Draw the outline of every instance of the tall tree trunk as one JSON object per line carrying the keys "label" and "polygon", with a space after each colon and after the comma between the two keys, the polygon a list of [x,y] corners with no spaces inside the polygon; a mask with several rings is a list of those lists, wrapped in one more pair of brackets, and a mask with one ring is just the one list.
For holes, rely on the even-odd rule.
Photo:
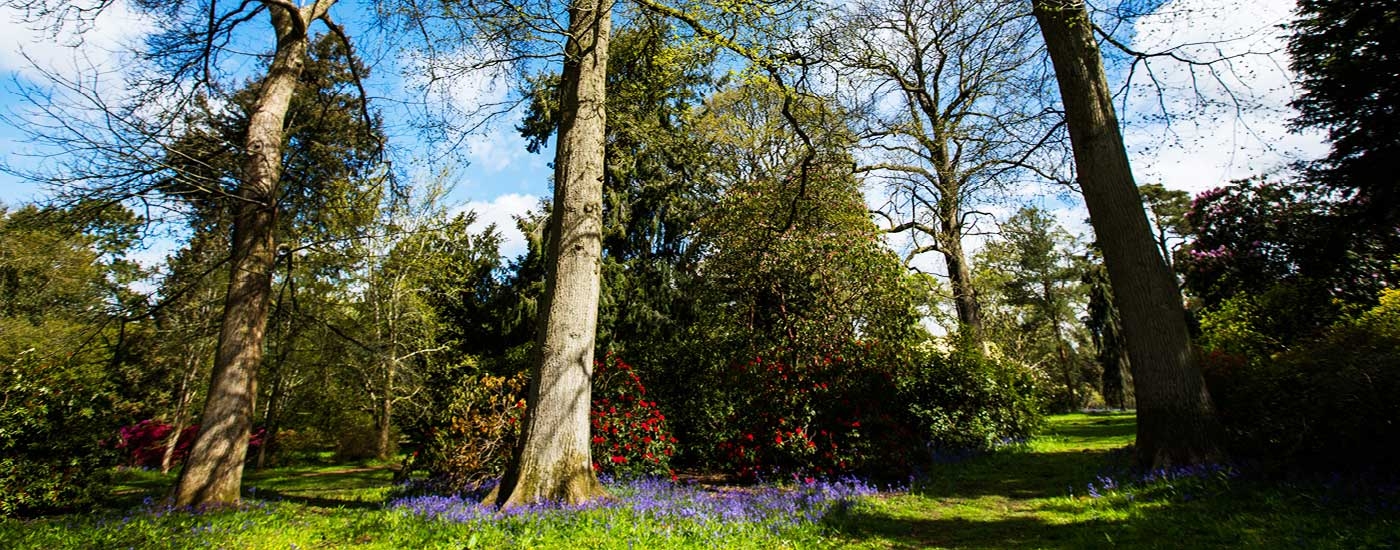
{"label": "tall tree trunk", "polygon": [[519,442],[500,487],[489,497],[504,508],[542,501],[582,502],[606,494],[591,466],[590,433],[591,379],[599,300],[600,282],[606,67],[610,28],[611,0],[579,0],[570,7],[570,30],[562,79],[563,97],[556,158],[555,189],[551,223],[553,237],[548,248],[549,269],[526,412]]}
{"label": "tall tree trunk", "polygon": [[268,6],[277,38],[274,56],[250,117],[240,184],[234,213],[230,276],[210,388],[201,418],[202,425],[173,494],[177,506],[231,505],[238,503],[243,468],[251,432],[257,372],[262,356],[270,302],[275,253],[274,235],[277,193],[281,170],[284,120],[297,82],[306,60],[308,47],[307,24],[324,12],[331,2],[323,0],[300,11]]}
{"label": "tall tree trunk", "polygon": [[262,470],[267,464],[268,457],[275,445],[280,427],[280,420],[282,412],[281,404],[284,397],[284,389],[286,381],[282,368],[286,359],[285,351],[276,361],[276,367],[272,374],[273,378],[271,391],[268,396],[264,417],[265,433],[256,458],[254,466],[255,470]]}
{"label": "tall tree trunk", "polygon": [[946,233],[945,243],[940,246],[948,271],[957,314],[960,326],[975,340],[980,342],[982,333],[982,317],[971,275],[970,266],[963,251],[960,233]]}
{"label": "tall tree trunk", "polygon": [[1065,109],[1079,179],[1094,228],[1105,259],[1115,303],[1120,313],[1136,386],[1138,410],[1137,450],[1139,463],[1156,467],[1219,460],[1221,431],[1209,395],[1194,359],[1181,300],[1174,280],[1155,245],[1140,196],[1132,176],[1091,22],[1083,0],[1033,0],[1033,8],[1055,69]]}
{"label": "tall tree trunk", "polygon": [[396,370],[397,359],[390,359],[385,365],[382,390],[383,394],[378,405],[376,456],[379,460],[386,460],[390,458],[391,448],[391,426],[394,388],[393,381]]}
{"label": "tall tree trunk", "polygon": [[174,416],[173,430],[166,440],[162,454],[161,473],[168,473],[173,466],[173,461],[180,434],[186,428],[192,394],[189,388],[198,369],[199,363],[204,356],[200,345],[195,345],[190,356],[186,358],[186,370],[182,375],[176,403],[176,410]]}
{"label": "tall tree trunk", "polygon": [[1047,316],[1052,328],[1052,332],[1055,339],[1057,357],[1062,371],[1069,396],[1069,403],[1072,411],[1078,410],[1082,404],[1078,394],[1078,382],[1069,358],[1068,347],[1064,337],[1059,315],[1053,295],[1053,283],[1048,280],[1042,280],[1042,302],[1046,304]]}

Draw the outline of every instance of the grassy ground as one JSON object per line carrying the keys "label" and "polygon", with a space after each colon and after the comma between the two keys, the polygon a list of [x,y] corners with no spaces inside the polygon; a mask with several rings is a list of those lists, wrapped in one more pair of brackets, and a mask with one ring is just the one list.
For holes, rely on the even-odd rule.
{"label": "grassy ground", "polygon": [[[386,468],[343,466],[291,468],[249,474],[245,485],[254,489],[243,509],[202,514],[173,513],[142,501],[162,495],[172,479],[152,473],[125,472],[114,510],[25,521],[0,520],[0,547],[35,548],[649,548],[672,547],[709,548],[847,547],[870,548],[1035,548],[1138,547],[1383,548],[1400,546],[1400,488],[1367,486],[1352,479],[1286,482],[1249,480],[1223,468],[1181,472],[1133,473],[1127,469],[1125,446],[1133,440],[1132,416],[1120,414],[1081,414],[1052,417],[1046,433],[1026,446],[937,466],[908,492],[863,499],[851,506],[839,507],[817,523],[763,520],[732,523],[688,517],[685,505],[662,514],[618,507],[458,522],[431,519],[385,506],[391,474]],[[619,488],[619,499],[640,498]]]}
{"label": "grassy ground", "polygon": [[1128,468],[1127,446],[1134,440],[1134,426],[1131,414],[1077,414],[1052,417],[1047,433],[1025,447],[937,467],[908,494],[869,500],[827,521],[850,546],[870,548],[1240,548],[1400,548],[1400,497],[1394,487],[1370,487],[1355,480],[1320,480],[1289,482],[1250,480],[1229,470],[1181,472],[1133,473]]}

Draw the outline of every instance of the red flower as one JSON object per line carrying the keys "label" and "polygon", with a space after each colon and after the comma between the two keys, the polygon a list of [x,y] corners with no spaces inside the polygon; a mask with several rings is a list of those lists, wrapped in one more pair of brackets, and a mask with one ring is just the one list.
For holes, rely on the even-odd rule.
{"label": "red flower", "polygon": [[601,436],[595,436],[591,439],[594,444],[601,444],[605,442],[605,438]]}
{"label": "red flower", "polygon": [[625,463],[628,459],[624,456],[619,456],[615,455],[610,458],[613,463]]}

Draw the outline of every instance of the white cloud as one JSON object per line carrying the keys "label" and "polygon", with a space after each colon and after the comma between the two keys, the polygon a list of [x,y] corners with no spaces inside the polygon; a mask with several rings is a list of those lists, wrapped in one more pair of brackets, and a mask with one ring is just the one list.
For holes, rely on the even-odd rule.
{"label": "white cloud", "polygon": [[41,70],[56,71],[67,76],[94,68],[101,70],[112,70],[120,68],[128,58],[129,46],[154,30],[154,23],[132,9],[124,2],[114,2],[99,15],[96,20],[80,29],[69,25],[55,32],[42,28],[42,23],[25,23],[22,12],[11,7],[0,7],[0,70],[11,72],[31,80],[36,78]]}
{"label": "white cloud", "polygon": [[471,201],[459,207],[456,211],[470,211],[476,213],[476,220],[471,227],[471,231],[480,231],[493,223],[502,238],[501,253],[504,258],[511,259],[526,252],[527,246],[525,237],[518,229],[515,222],[515,217],[522,216],[539,205],[541,198],[528,194],[511,193],[498,196],[488,201]]}
{"label": "white cloud", "polygon": [[494,124],[484,132],[469,136],[463,141],[467,148],[466,157],[474,167],[485,173],[500,173],[519,163],[535,162],[540,156],[528,154],[524,139],[514,130],[513,125],[503,124]]}
{"label": "white cloud", "polygon": [[463,156],[479,171],[489,173],[503,172],[527,155],[524,141],[514,129],[514,121],[519,119],[521,110],[516,92],[519,83],[511,63],[496,61],[510,56],[498,46],[486,41],[460,46],[449,52],[432,55],[409,53],[409,70],[405,75],[407,87],[421,90],[434,103],[442,107],[438,115],[448,120],[448,143],[459,143],[466,148]]}
{"label": "white cloud", "polygon": [[[1163,57],[1151,60],[1152,76],[1139,64],[1127,102],[1125,138],[1140,183],[1159,182],[1169,187],[1195,193],[1323,154],[1327,150],[1319,134],[1291,134],[1286,126],[1295,113],[1287,106],[1295,92],[1285,53],[1286,32],[1277,26],[1291,19],[1292,0],[1260,0],[1238,3],[1223,3],[1206,0],[1172,0],[1136,23],[1131,47],[1142,52],[1171,51],[1195,60],[1229,59],[1208,67],[1194,66]],[[1154,76],[1163,94],[1152,82]]]}

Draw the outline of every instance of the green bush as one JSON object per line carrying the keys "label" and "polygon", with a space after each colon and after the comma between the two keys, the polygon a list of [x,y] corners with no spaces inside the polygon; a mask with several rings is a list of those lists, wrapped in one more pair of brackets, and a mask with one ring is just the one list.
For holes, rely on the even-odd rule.
{"label": "green bush", "polygon": [[106,494],[109,469],[117,463],[118,453],[101,442],[116,435],[120,421],[114,411],[110,390],[99,365],[51,362],[32,353],[23,355],[0,371],[0,515],[24,515],[66,510],[87,506]]}
{"label": "green bush", "polygon": [[992,359],[972,345],[963,343],[946,352],[930,351],[926,360],[912,366],[899,377],[898,395],[916,419],[928,444],[937,452],[955,452],[990,449],[1000,443],[1027,440],[1041,424],[1043,417],[1032,372],[1011,362]]}
{"label": "green bush", "polygon": [[1322,469],[1395,464],[1400,458],[1400,374],[1400,291],[1386,290],[1374,308],[1333,324],[1324,334],[1269,355],[1241,353],[1235,348],[1204,350],[1203,369],[1235,455],[1259,459],[1283,465]]}

